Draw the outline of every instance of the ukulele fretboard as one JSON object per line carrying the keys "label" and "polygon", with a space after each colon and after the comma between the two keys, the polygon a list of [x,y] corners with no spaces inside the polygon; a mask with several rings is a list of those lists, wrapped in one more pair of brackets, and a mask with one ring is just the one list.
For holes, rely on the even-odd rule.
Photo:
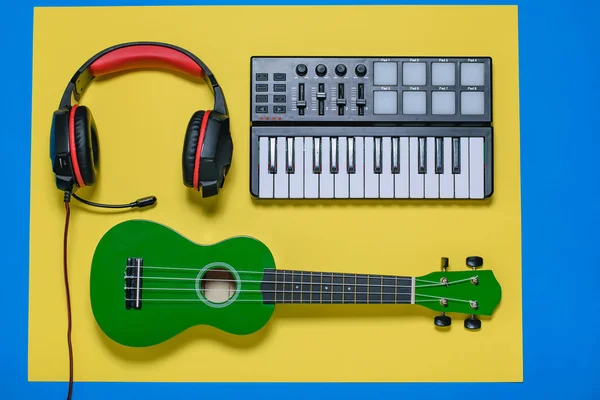
{"label": "ukulele fretboard", "polygon": [[359,274],[267,269],[260,287],[266,304],[283,303],[351,304],[414,304],[414,277],[365,274]]}

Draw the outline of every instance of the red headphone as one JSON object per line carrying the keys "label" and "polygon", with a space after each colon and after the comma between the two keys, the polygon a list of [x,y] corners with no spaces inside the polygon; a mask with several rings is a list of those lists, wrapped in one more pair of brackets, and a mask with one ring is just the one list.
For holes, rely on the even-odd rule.
{"label": "red headphone", "polygon": [[[196,111],[189,121],[185,136],[182,155],[182,169],[184,185],[201,192],[203,197],[216,195],[222,187],[231,164],[233,145],[229,128],[228,112],[223,92],[209,68],[197,57],[188,51],[173,45],[154,42],[131,42],[110,47],[96,54],[82,65],[69,82],[60,101],[59,108],[53,115],[50,139],[50,155],[57,188],[69,195],[77,189],[93,185],[98,178],[99,156],[98,135],[95,121],[89,108],[77,104],[85,90],[95,77],[128,70],[153,68],[164,69],[182,73],[197,78],[203,78],[210,87],[214,97],[213,109]],[[152,204],[157,200],[153,197]]]}

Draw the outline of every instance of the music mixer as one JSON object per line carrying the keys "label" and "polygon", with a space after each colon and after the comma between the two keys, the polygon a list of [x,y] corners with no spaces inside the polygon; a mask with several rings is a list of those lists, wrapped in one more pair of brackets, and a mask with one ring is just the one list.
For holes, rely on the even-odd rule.
{"label": "music mixer", "polygon": [[493,194],[492,63],[490,57],[454,58],[432,57],[282,57],[251,57],[251,91],[250,192],[258,199],[360,199],[379,198],[402,199],[485,199]]}

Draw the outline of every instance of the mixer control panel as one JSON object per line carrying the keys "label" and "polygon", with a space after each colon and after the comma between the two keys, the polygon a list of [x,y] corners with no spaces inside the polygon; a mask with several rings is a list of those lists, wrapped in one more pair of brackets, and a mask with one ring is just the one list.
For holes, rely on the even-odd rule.
{"label": "mixer control panel", "polygon": [[251,118],[253,122],[270,121],[323,123],[332,122],[405,122],[428,123],[490,123],[492,119],[491,61],[489,57],[312,57],[251,57]]}

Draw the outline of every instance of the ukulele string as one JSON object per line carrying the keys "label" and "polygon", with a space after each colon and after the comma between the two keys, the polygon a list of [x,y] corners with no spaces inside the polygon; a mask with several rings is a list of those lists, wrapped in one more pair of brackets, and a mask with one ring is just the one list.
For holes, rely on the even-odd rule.
{"label": "ukulele string", "polygon": [[[398,295],[395,293],[389,293],[381,292],[377,293],[357,292],[331,291],[314,291],[296,292],[288,290],[258,290],[240,289],[239,291],[228,289],[218,288],[220,289],[209,289],[208,292],[226,292],[249,293],[258,293],[305,294],[313,295],[314,294],[347,294],[352,293],[368,295],[374,294],[381,295]],[[197,292],[197,288],[151,288],[143,287],[139,290],[151,290],[167,292],[172,291],[192,291]],[[466,302],[470,302],[470,300],[464,300],[437,296],[427,295],[415,293],[415,296],[431,298],[431,300],[421,300],[424,301],[437,301],[443,298],[449,301]],[[125,287],[125,289],[134,290],[138,288],[132,287]],[[398,293],[398,294],[406,296],[411,294],[409,293]],[[263,301],[260,299],[248,299],[251,300]],[[125,299],[129,301],[134,299]],[[162,299],[153,299],[157,301]],[[249,300],[241,300],[245,302]],[[148,299],[142,299],[145,301]]]}
{"label": "ukulele string", "polygon": [[[320,291],[316,290],[299,292],[291,290],[262,290],[258,289],[254,290],[250,289],[240,289],[239,291],[222,288],[217,288],[215,289],[208,289],[207,292],[226,292],[249,293],[261,293],[302,294],[345,294],[353,293],[369,295],[375,294],[378,295],[396,295],[396,293],[390,293],[381,292],[375,293],[344,291],[328,291],[330,290]],[[141,287],[140,290],[150,290],[167,292],[172,291],[192,291],[196,292],[197,288],[155,288]],[[421,294],[415,294],[416,296],[429,297],[436,299],[445,298],[443,299],[458,301],[465,301],[467,300],[450,299],[452,298],[434,296]],[[138,288],[132,287],[125,287],[126,290],[135,290]],[[399,295],[410,295],[410,293],[397,293]]]}
{"label": "ukulele string", "polygon": [[[293,284],[305,284],[308,282],[299,282],[256,280],[246,280],[242,279],[238,280],[233,279],[214,279],[208,278],[204,279],[181,277],[144,276],[139,277],[139,279],[153,279],[158,280],[181,281],[204,281],[208,282],[212,281],[221,282],[246,283],[261,283],[284,284],[290,285]],[[472,277],[466,278],[454,281],[450,281],[446,283],[438,282],[430,284],[420,285],[415,285],[415,288],[419,288],[437,286],[443,286],[470,281],[474,278],[478,278],[478,276],[474,276]],[[352,286],[380,287],[401,288],[412,288],[412,285],[393,285],[365,284],[353,283]],[[342,283],[328,282],[319,282],[318,284],[340,285],[345,286],[346,284]],[[125,275],[125,279],[130,278],[138,278],[131,276]],[[240,273],[245,273],[242,271],[237,271]]]}
{"label": "ukulele string", "polygon": [[[198,298],[182,298],[178,299],[160,298],[151,298],[149,299],[143,299],[142,302],[199,302],[204,301]],[[395,300],[381,300],[370,303],[357,302],[353,303],[344,303],[347,304],[402,304],[404,303],[399,303]],[[245,303],[263,303],[268,304],[262,299],[236,299],[235,302],[238,303],[240,302]],[[416,299],[414,303],[433,302],[438,302],[441,297],[437,299]],[[303,303],[308,303],[300,301],[296,302],[291,300],[286,302],[282,301],[277,301],[278,304],[290,303],[294,303],[298,304]],[[468,300],[456,299],[452,299],[444,298],[450,301],[453,301],[467,303],[471,302]],[[335,303],[331,303],[319,301],[320,302],[311,302],[309,303],[328,304],[337,304]],[[126,298],[125,301],[133,301],[136,299],[130,299]],[[218,301],[216,304],[220,304]],[[225,303],[225,301],[221,303]]]}
{"label": "ukulele string", "polygon": [[[160,270],[181,271],[186,271],[199,272],[203,269],[197,268],[171,267],[150,266],[142,266],[143,269],[156,269]],[[266,274],[272,272],[270,271],[235,271],[241,274]],[[294,271],[284,270],[277,270],[273,269],[272,271],[275,272],[288,276],[292,275]],[[438,282],[416,278],[415,277],[415,281],[419,282],[423,282],[433,284],[439,284]],[[382,275],[379,277],[390,279],[403,278],[405,279],[410,277],[399,277],[386,275]],[[316,272],[325,275],[341,274],[343,273],[325,272]],[[303,271],[295,271],[297,273]],[[349,274],[345,273],[347,275],[353,275]],[[470,280],[470,278],[466,280]]]}

